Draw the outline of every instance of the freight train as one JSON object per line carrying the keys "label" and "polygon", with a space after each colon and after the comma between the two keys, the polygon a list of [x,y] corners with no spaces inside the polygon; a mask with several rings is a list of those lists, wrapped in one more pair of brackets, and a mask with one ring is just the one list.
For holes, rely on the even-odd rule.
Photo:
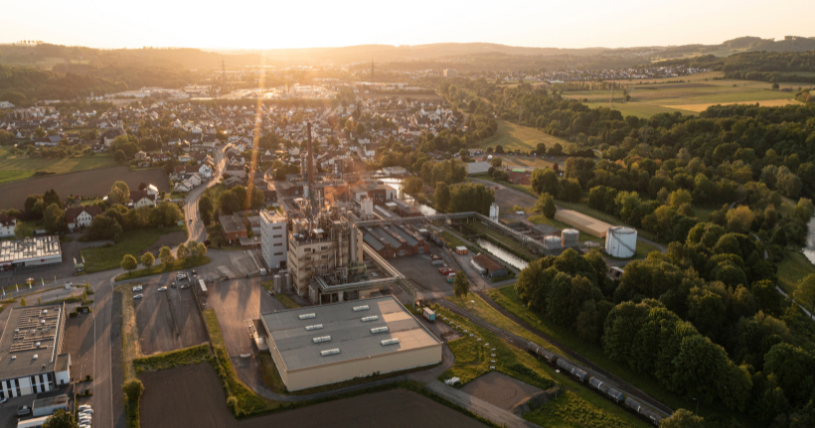
{"label": "freight train", "polygon": [[596,377],[592,376],[585,370],[575,365],[569,361],[543,348],[532,342],[528,342],[528,351],[542,358],[551,365],[570,375],[581,383],[586,383],[591,387],[607,397],[611,400],[635,413],[658,427],[663,416],[652,408],[641,403],[631,396],[627,396],[620,391]]}

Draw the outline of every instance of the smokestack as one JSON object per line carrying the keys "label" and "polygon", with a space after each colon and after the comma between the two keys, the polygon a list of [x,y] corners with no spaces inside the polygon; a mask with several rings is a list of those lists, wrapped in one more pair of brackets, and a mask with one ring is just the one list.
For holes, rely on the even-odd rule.
{"label": "smokestack", "polygon": [[313,151],[312,140],[311,123],[307,121],[307,149],[308,155],[307,159],[308,177],[308,183],[310,188],[313,187],[314,179],[314,169],[313,171],[314,163],[314,155]]}

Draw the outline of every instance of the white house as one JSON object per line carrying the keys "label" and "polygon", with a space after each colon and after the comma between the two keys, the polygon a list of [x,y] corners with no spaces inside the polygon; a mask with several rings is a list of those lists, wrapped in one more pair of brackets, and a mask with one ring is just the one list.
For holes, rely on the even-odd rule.
{"label": "white house", "polygon": [[201,178],[208,180],[212,178],[212,169],[209,165],[205,164],[204,164],[200,166],[199,171],[198,169]]}
{"label": "white house", "polygon": [[190,182],[189,180],[183,180],[185,181],[177,182],[175,185],[174,191],[179,192],[188,192],[192,190],[194,186]]}
{"label": "white house", "polygon": [[201,183],[201,178],[199,174],[200,173],[193,173],[188,177],[187,181],[188,181],[194,186],[199,186]]}
{"label": "white house", "polygon": [[3,214],[0,214],[0,238],[13,237],[15,233],[17,222],[16,218],[12,218],[7,216]]}
{"label": "white house", "polygon": [[130,201],[132,204],[134,209],[144,207],[155,207],[156,203],[155,204],[156,197],[150,194],[145,190],[139,191],[130,191]]}
{"label": "white house", "polygon": [[80,206],[66,209],[65,214],[66,223],[70,231],[73,232],[77,229],[90,226],[93,218],[102,213],[102,209],[97,206]]}

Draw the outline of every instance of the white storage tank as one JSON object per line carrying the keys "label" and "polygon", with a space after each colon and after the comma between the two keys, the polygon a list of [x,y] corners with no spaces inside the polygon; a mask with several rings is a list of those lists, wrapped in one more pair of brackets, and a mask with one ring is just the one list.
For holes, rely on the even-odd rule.
{"label": "white storage tank", "polygon": [[575,229],[564,229],[561,234],[562,244],[563,247],[575,247],[579,245],[579,231]]}
{"label": "white storage tank", "polygon": [[277,295],[281,293],[281,275],[277,274],[273,276],[274,291]]}
{"label": "white storage tank", "polygon": [[548,250],[560,249],[561,245],[561,238],[556,236],[549,236],[544,239],[544,248]]}
{"label": "white storage tank", "polygon": [[493,203],[490,207],[490,213],[489,218],[494,221],[497,222],[499,221],[499,207],[497,204]]}
{"label": "white storage tank", "polygon": [[618,258],[629,258],[633,256],[636,250],[637,232],[635,229],[627,227],[619,226],[617,227],[610,227],[607,232],[605,246],[605,250],[608,255]]}
{"label": "white storage tank", "polygon": [[292,292],[292,281],[291,274],[287,272],[285,275],[285,292]]}

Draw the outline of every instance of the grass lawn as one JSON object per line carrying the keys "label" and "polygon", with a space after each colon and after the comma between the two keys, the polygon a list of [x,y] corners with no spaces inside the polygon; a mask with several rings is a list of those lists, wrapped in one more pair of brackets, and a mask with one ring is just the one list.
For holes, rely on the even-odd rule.
{"label": "grass lawn", "polygon": [[[563,375],[557,376],[554,369],[543,361],[522,350],[508,344],[485,331],[442,309],[441,313],[471,332],[475,329],[482,338],[481,343],[470,337],[459,339],[448,343],[456,358],[456,364],[450,371],[455,370],[466,375],[469,381],[476,373],[483,374],[489,370],[481,368],[481,360],[486,358],[493,360],[491,348],[495,348],[495,364],[496,370],[533,385],[543,387],[538,382],[545,381],[547,385],[560,384],[561,394],[557,401],[552,401],[549,407],[543,406],[528,414],[527,419],[536,421],[540,426],[581,427],[631,427],[644,428],[649,426],[631,414],[583,386]],[[500,328],[545,346],[544,342],[500,314],[475,295],[470,295],[462,300],[451,297],[449,300],[466,310]],[[574,415],[573,418],[581,418],[579,424],[574,420],[567,420],[568,424],[552,425],[541,421],[555,420],[560,409],[567,405],[588,412],[583,415]],[[572,400],[562,400],[563,393],[568,392],[572,394]],[[489,348],[482,345],[485,341],[490,343]],[[482,349],[489,349],[489,357]],[[449,377],[446,372],[441,378],[445,379]],[[465,383],[465,378],[455,374]]]}
{"label": "grass lawn", "polygon": [[[555,324],[549,320],[530,311],[519,298],[513,286],[511,285],[488,291],[490,298],[501,306],[542,332],[548,335],[570,349],[580,354],[598,366],[637,387],[668,406],[674,409],[682,408],[689,409],[695,408],[696,404],[693,400],[687,400],[666,390],[655,380],[648,376],[637,373],[626,365],[609,359],[604,353],[600,345],[582,340],[572,330]],[[729,411],[717,403],[711,405],[703,405],[699,407],[699,414],[706,417],[716,413],[729,421],[730,416],[734,417],[745,427],[757,427],[754,422],[742,414]],[[525,331],[519,326],[508,320],[509,326],[505,327],[493,322],[491,318],[486,320],[519,336],[527,338],[517,330]],[[546,347],[556,353],[563,354],[549,345]],[[542,346],[546,343],[536,338],[535,342]],[[503,317],[498,313],[494,311],[492,318]]]}
{"label": "grass lawn", "polygon": [[808,275],[815,274],[815,267],[804,254],[798,251],[788,251],[785,258],[777,265],[778,285],[788,294],[795,291],[799,282]]}
{"label": "grass lawn", "polygon": [[515,124],[502,120],[497,120],[498,128],[494,136],[482,140],[478,142],[476,148],[496,147],[498,145],[502,145],[505,151],[510,151],[519,150],[526,151],[535,150],[538,143],[544,143],[548,149],[557,143],[561,144],[564,150],[573,146],[573,144],[567,141],[545,133],[534,128]]}
{"label": "grass lawn", "polygon": [[211,259],[205,256],[203,257],[188,257],[182,260],[176,259],[172,264],[168,265],[163,264],[155,265],[148,269],[141,269],[128,273],[124,273],[116,276],[115,281],[119,281],[172,272],[179,270],[192,268],[210,263]]}
{"label": "grass lawn", "polygon": [[449,248],[454,248],[460,246],[466,246],[463,242],[450,232],[446,231],[441,231],[441,235],[443,239]]}
{"label": "grass lawn", "polygon": [[15,181],[25,179],[33,176],[36,171],[46,171],[58,174],[88,170],[100,168],[117,166],[118,164],[114,161],[112,156],[103,155],[83,157],[69,157],[58,159],[30,158],[23,156],[10,156],[8,148],[0,148],[0,183]]}
{"label": "grass lawn", "polygon": [[111,269],[120,268],[122,260],[126,254],[131,254],[139,261],[139,253],[155,243],[159,238],[163,234],[184,230],[182,227],[174,227],[162,230],[156,229],[148,229],[129,231],[124,233],[123,239],[119,242],[112,245],[108,245],[101,247],[81,249],[81,254],[85,260],[85,272],[90,273]]}
{"label": "grass lawn", "polygon": [[258,395],[248,387],[238,378],[225,347],[221,330],[214,309],[209,308],[204,311],[204,317],[215,355],[210,361],[213,365],[224,387],[227,397],[227,404],[232,397],[237,401],[231,409],[234,415],[239,418],[254,415],[268,413],[280,407],[281,403],[272,401]]}
{"label": "grass lawn", "polygon": [[275,298],[279,301],[288,309],[295,309],[300,308],[300,305],[293,300],[290,296],[282,294],[275,294]]}
{"label": "grass lawn", "polygon": [[115,288],[116,298],[116,294],[120,295],[122,300],[122,333],[122,363],[124,370],[124,375],[125,381],[136,377],[136,372],[133,363],[135,359],[142,357],[135,311],[133,300],[133,294],[129,285],[121,285]]}
{"label": "grass lawn", "polygon": [[203,363],[210,355],[209,347],[206,343],[197,346],[156,354],[147,357],[137,358],[133,360],[133,365],[137,374],[147,371],[154,371],[172,368],[179,366]]}

